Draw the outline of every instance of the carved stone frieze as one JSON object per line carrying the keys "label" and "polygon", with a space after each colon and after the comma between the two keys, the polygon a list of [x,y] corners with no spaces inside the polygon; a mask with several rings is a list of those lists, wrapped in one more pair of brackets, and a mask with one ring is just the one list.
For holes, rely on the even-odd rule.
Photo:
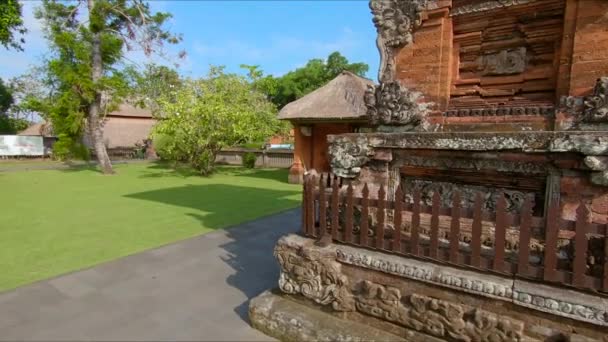
{"label": "carved stone frieze", "polygon": [[356,305],[357,311],[404,326],[437,337],[465,341],[478,341],[482,342],[499,341],[520,341],[523,335],[523,322],[509,318],[501,317],[483,310],[475,309],[470,312],[463,306],[419,294],[412,294],[404,298],[401,294],[400,290],[396,288],[373,283],[369,281],[363,281],[356,296]]}
{"label": "carved stone frieze", "polygon": [[373,22],[378,32],[377,43],[381,59],[378,77],[379,81],[384,82],[393,80],[395,71],[395,56],[396,50],[412,42],[413,32],[421,23],[421,12],[426,6],[427,0],[370,0],[369,4],[373,18]]}
{"label": "carved stone frieze", "polygon": [[495,159],[472,159],[437,157],[431,158],[420,156],[415,156],[404,153],[395,157],[395,161],[392,165],[395,167],[406,166],[426,167],[428,168],[448,170],[453,169],[478,170],[493,170],[501,172],[513,172],[534,175],[543,175],[547,174],[547,168],[546,164],[516,161],[518,162]]}
{"label": "carved stone frieze", "polygon": [[525,47],[520,47],[515,49],[503,50],[497,53],[487,54],[480,57],[481,74],[485,76],[510,75],[521,73],[525,71],[527,63],[527,51]]}
{"label": "carved stone frieze", "polygon": [[465,15],[465,14],[476,13],[494,10],[501,8],[524,4],[529,3],[536,0],[502,0],[498,1],[495,0],[491,1],[477,2],[454,8],[451,13],[452,16]]}
{"label": "carved stone frieze", "polygon": [[562,290],[558,291],[543,285],[538,285],[526,282],[522,280],[516,280],[514,285],[513,294],[513,300],[516,304],[546,312],[587,322],[604,326],[608,326],[608,300],[601,298],[568,290]]}
{"label": "carved stone frieze", "polygon": [[414,293],[402,295],[398,288],[364,280],[350,281],[340,268],[340,264],[346,264],[482,296],[501,300],[556,315],[608,327],[608,299],[577,291],[542,285],[521,280],[440,265],[409,258],[342,245],[333,245],[323,248],[314,245],[312,240],[293,234],[280,239],[275,252],[281,266],[280,288],[286,293],[303,295],[322,305],[331,305],[335,311],[356,311],[386,320],[433,336],[462,341],[516,341],[522,337],[522,322],[481,310],[475,310],[442,300]]}
{"label": "carved stone frieze", "polygon": [[349,141],[331,142],[328,149],[330,164],[333,173],[338,176],[345,178],[355,178],[360,172],[363,165],[369,161],[374,154],[373,149],[367,144],[367,140],[363,139],[356,139],[353,141]]}
{"label": "carved stone frieze", "polygon": [[484,280],[469,273],[461,271],[457,272],[444,272],[430,264],[421,262],[411,259],[407,259],[388,256],[383,256],[379,253],[368,251],[359,251],[355,252],[351,247],[340,246],[336,251],[338,261],[348,264],[362,267],[396,275],[407,278],[457,289],[466,292],[504,300],[510,300],[512,296],[512,292],[508,282],[503,281],[499,278],[489,276]]}
{"label": "carved stone frieze", "polygon": [[519,212],[523,206],[525,200],[527,196],[534,198],[534,193],[530,192],[524,192],[483,186],[465,185],[461,185],[453,183],[415,179],[404,177],[403,182],[406,192],[406,202],[413,203],[413,189],[417,188],[421,190],[421,200],[427,205],[432,205],[432,198],[435,192],[439,193],[442,206],[451,208],[453,196],[456,190],[460,193],[463,207],[473,209],[477,193],[485,194],[483,200],[483,210],[495,211],[497,201],[500,195],[504,195],[507,201],[507,206],[506,208],[508,212]]}
{"label": "carved stone frieze", "polygon": [[450,109],[442,114],[446,117],[468,117],[473,116],[473,117],[496,116],[519,115],[542,116],[551,116],[555,114],[555,110],[553,107],[543,106],[529,106],[525,107],[503,107],[481,108],[476,108]]}
{"label": "carved stone frieze", "polygon": [[428,114],[431,104],[422,101],[422,94],[405,88],[398,80],[391,82],[386,82],[376,86],[368,86],[365,96],[365,102],[369,119],[372,125],[396,125],[404,127],[407,130],[412,130],[418,127],[422,121]]}
{"label": "carved stone frieze", "polygon": [[279,280],[279,287],[283,292],[291,294],[300,294],[322,305],[331,305],[336,311],[353,311],[354,303],[348,288],[348,279],[340,271],[340,265],[331,254],[326,256],[318,250],[295,244],[290,244],[287,239],[281,239],[275,248],[274,254],[280,264],[281,272]]}

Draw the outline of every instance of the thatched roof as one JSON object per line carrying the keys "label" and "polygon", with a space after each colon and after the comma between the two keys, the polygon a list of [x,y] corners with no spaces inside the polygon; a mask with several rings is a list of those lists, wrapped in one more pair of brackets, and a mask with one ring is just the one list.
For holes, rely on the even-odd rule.
{"label": "thatched roof", "polygon": [[364,95],[368,85],[373,85],[373,81],[361,77],[347,71],[343,72],[324,86],[312,92],[301,98],[286,105],[279,113],[279,119],[290,120],[337,120],[362,119],[366,114],[366,108],[364,102]]}
{"label": "thatched roof", "polygon": [[55,136],[53,130],[52,124],[45,121],[41,121],[43,122],[33,124],[24,130],[18,133],[17,135],[24,136],[34,136],[53,137]]}

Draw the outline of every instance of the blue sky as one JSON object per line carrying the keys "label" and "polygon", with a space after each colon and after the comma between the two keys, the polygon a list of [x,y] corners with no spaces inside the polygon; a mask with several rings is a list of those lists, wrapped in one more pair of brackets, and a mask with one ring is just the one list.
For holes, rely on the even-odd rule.
{"label": "blue sky", "polygon": [[[181,61],[179,69],[182,75],[196,77],[206,74],[209,65],[225,65],[228,71],[240,72],[239,64],[259,65],[267,74],[280,75],[303,65],[311,58],[324,58],[333,51],[339,51],[352,62],[367,62],[370,66],[368,78],[376,79],[379,58],[375,43],[376,35],[367,1],[222,1],[150,1],[152,9],[171,12],[174,16],[168,26],[174,32],[183,34],[184,40],[180,45],[172,49],[175,54],[179,50],[186,50],[187,58]],[[38,64],[46,49],[46,43],[42,36],[41,24],[33,17],[33,10],[39,3],[35,1],[24,1],[24,16],[29,33],[26,37],[25,52],[2,51],[0,58],[0,77],[6,79],[26,72],[29,65]],[[147,58],[140,52],[129,52],[129,58],[141,65]]]}

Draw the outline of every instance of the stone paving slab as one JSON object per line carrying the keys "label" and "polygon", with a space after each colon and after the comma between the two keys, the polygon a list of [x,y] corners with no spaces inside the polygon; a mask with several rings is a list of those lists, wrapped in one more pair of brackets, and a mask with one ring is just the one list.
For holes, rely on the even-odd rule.
{"label": "stone paving slab", "polygon": [[247,317],[249,300],[265,290],[276,286],[278,267],[272,254],[274,245],[280,236],[298,230],[300,210],[292,210],[243,224],[229,229],[217,231],[99,265],[95,267],[39,282],[0,294],[0,340],[54,341],[80,341],[84,340],[127,341],[163,340],[182,341],[220,340],[227,341],[267,341],[272,339],[251,328]]}

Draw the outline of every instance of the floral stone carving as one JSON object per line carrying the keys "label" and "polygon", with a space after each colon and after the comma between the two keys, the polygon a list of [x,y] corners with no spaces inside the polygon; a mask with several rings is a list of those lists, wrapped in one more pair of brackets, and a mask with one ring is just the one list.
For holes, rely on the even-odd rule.
{"label": "floral stone carving", "polygon": [[421,101],[422,95],[420,92],[411,91],[403,86],[398,81],[382,83],[377,86],[368,86],[365,96],[365,103],[370,122],[374,125],[394,125],[403,126],[404,130],[411,130],[419,126],[421,122],[428,114],[431,103],[426,103]]}
{"label": "floral stone carving", "polygon": [[288,236],[280,239],[274,251],[281,267],[279,285],[282,291],[289,294],[300,294],[322,305],[331,305],[335,311],[356,311],[391,322],[422,333],[443,339],[470,342],[520,341],[523,337],[523,322],[478,309],[473,309],[462,305],[414,293],[403,297],[399,288],[382,285],[366,280],[362,280],[351,286],[346,276],[341,272],[340,265],[336,261],[336,250],[331,248],[322,248],[314,246],[311,241],[303,244],[293,237]]}
{"label": "floral stone carving", "polygon": [[415,293],[403,299],[399,289],[391,287],[387,287],[367,281],[362,281],[360,292],[356,297],[356,307],[358,311],[379,318],[396,323],[433,336],[461,341],[478,341],[482,342],[507,341],[520,341],[523,334],[523,322],[501,317],[482,310],[476,309],[471,312],[466,312],[462,306]]}
{"label": "floral stone carving", "polygon": [[275,247],[274,254],[280,264],[281,272],[279,280],[279,287],[283,292],[291,294],[300,294],[322,305],[331,305],[335,311],[352,311],[354,307],[353,299],[348,289],[348,279],[340,271],[340,264],[335,261],[335,256],[323,256],[320,251],[295,245],[290,246],[283,238]]}
{"label": "floral stone carving", "polygon": [[338,140],[331,142],[328,150],[331,168],[333,173],[338,176],[345,178],[355,178],[360,172],[362,166],[370,160],[370,157],[374,155],[373,150],[364,137],[360,139],[350,140]]}
{"label": "floral stone carving", "polygon": [[394,77],[395,67],[395,50],[412,42],[412,33],[421,23],[420,15],[426,4],[427,0],[371,0],[369,4],[373,17],[373,21],[378,33],[377,44],[381,57],[381,63],[378,78],[381,82],[386,81],[392,81]]}

